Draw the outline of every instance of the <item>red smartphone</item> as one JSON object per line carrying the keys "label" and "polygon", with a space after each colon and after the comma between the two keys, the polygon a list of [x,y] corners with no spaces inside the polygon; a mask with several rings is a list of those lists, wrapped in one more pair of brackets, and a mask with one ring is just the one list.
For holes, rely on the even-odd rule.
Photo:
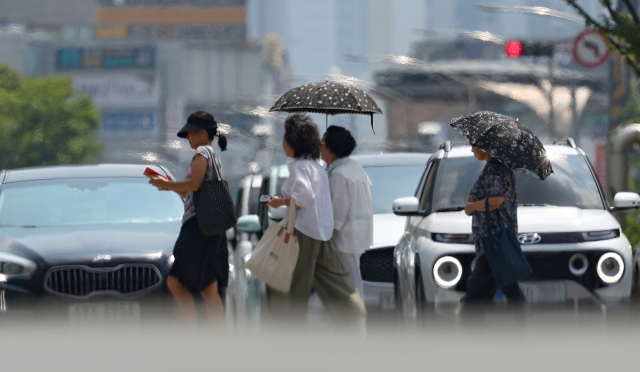
{"label": "red smartphone", "polygon": [[144,170],[143,174],[146,176],[158,176],[163,177],[169,180],[172,180],[170,176],[161,174],[149,167],[148,167]]}

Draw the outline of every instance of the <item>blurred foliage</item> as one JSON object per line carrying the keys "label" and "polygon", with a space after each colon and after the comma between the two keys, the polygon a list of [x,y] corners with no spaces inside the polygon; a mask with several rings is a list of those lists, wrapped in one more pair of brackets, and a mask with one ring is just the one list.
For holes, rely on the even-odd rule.
{"label": "blurred foliage", "polygon": [[640,78],[640,16],[637,9],[633,7],[632,0],[626,0],[616,1],[621,6],[614,5],[614,0],[602,0],[601,3],[608,16],[602,15],[599,20],[592,17],[578,4],[578,0],[564,0],[571,6],[584,18],[586,26],[593,28],[599,31],[608,39],[612,50],[620,54],[634,70]]}
{"label": "blurred foliage", "polygon": [[262,66],[268,69],[273,71],[277,71],[281,69],[284,65],[284,51],[282,43],[280,39],[275,33],[269,33],[264,36],[262,44],[261,58],[261,62]]}
{"label": "blurred foliage", "polygon": [[17,72],[5,66],[0,66],[0,169],[44,165],[88,163],[94,160],[103,147],[94,133],[100,126],[99,113],[90,98],[73,92],[71,77],[51,77],[21,78]]}
{"label": "blurred foliage", "polygon": [[[640,96],[637,84],[631,84],[629,99],[620,115],[624,123],[619,127],[633,123],[640,123]],[[629,240],[634,250],[640,242],[640,211],[636,210],[625,213],[622,223],[622,230]],[[640,151],[629,154],[629,163],[630,175],[629,179],[628,190],[632,192],[640,193]]]}

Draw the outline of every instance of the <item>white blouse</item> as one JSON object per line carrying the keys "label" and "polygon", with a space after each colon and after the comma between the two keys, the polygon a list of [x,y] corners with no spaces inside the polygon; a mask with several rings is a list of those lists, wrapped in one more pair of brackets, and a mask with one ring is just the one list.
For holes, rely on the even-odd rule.
{"label": "white blouse", "polygon": [[[294,159],[288,163],[289,177],[282,186],[282,195],[286,198],[290,197],[294,199],[299,209],[297,210],[295,228],[305,235],[320,241],[327,241],[331,239],[334,227],[334,223],[329,182],[327,173],[317,161],[309,159]],[[280,222],[280,226],[286,226],[288,216]]]}
{"label": "white blouse", "polygon": [[338,250],[343,253],[362,254],[373,244],[373,211],[371,191],[371,182],[368,176],[360,164],[348,156],[334,161],[328,169],[333,208],[335,227],[333,238]]}

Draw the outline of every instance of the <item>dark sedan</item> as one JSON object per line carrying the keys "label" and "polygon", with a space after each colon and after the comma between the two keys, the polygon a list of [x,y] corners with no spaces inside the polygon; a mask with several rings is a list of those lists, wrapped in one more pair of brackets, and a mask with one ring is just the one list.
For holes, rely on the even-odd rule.
{"label": "dark sedan", "polygon": [[[55,304],[69,314],[70,319],[138,317],[149,298],[166,299],[165,279],[173,259],[172,250],[180,228],[184,202],[176,193],[159,192],[148,184],[148,179],[143,176],[144,165],[96,165],[40,167],[0,171],[0,312],[10,313],[14,310],[34,309],[40,303]],[[162,167],[152,166],[160,174],[169,174]]]}

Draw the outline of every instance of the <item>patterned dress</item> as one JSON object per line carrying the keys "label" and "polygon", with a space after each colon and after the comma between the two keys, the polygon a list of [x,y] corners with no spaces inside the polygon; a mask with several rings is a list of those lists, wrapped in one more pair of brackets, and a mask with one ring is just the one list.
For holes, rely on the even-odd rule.
{"label": "patterned dress", "polygon": [[[471,202],[486,199],[488,190],[489,197],[503,196],[505,200],[496,210],[490,212],[490,221],[487,221],[485,210],[474,212],[472,219],[472,231],[477,255],[479,256],[484,253],[484,248],[480,240],[493,234],[498,234],[501,228],[505,228],[512,229],[517,234],[518,227],[517,216],[517,199],[515,174],[499,161],[494,158],[486,164],[485,168],[471,190],[469,197]],[[498,215],[501,221],[501,227],[498,222]]]}

